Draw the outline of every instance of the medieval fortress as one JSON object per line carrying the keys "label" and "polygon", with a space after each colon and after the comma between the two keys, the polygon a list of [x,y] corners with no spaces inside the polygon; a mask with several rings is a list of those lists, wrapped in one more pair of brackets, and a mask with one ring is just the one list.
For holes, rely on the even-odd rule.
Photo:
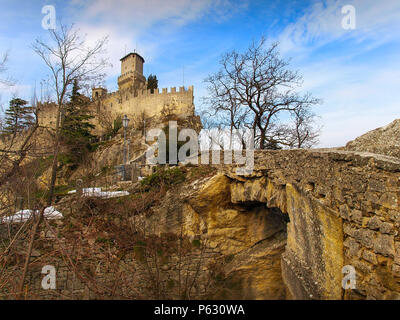
{"label": "medieval fortress", "polygon": [[[189,86],[187,90],[183,85],[178,91],[175,86],[169,89],[163,88],[161,92],[158,88],[153,90],[147,89],[147,81],[143,74],[143,70],[144,58],[137,53],[129,53],[121,59],[121,74],[118,78],[118,91],[110,93],[104,88],[93,88],[90,109],[95,118],[93,122],[96,126],[96,131],[101,133],[101,120],[102,116],[107,116],[112,119],[126,115],[131,119],[141,119],[157,117],[164,113],[172,113],[183,119],[194,115],[194,103],[193,86]],[[50,105],[42,105],[39,111],[39,121],[40,125],[50,127],[55,126],[56,110],[55,106]]]}

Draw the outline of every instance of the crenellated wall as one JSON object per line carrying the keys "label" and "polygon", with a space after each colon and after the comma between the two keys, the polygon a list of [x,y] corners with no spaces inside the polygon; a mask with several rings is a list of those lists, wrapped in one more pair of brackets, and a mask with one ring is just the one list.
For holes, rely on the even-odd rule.
{"label": "crenellated wall", "polygon": [[132,117],[137,117],[144,113],[145,113],[147,117],[159,116],[164,107],[173,109],[175,113],[184,117],[194,114],[194,103],[193,86],[189,86],[188,89],[181,87],[177,90],[175,86],[169,89],[164,88],[160,91],[159,89],[154,89],[154,91],[142,89],[136,90],[132,88],[119,91],[107,94],[101,99],[93,103],[97,103],[97,110],[100,112],[109,111],[115,115],[122,114],[126,114]]}
{"label": "crenellated wall", "polygon": [[[154,117],[159,118],[164,113],[173,113],[183,119],[194,115],[195,111],[194,102],[193,86],[189,86],[188,88],[182,87],[177,88],[173,87],[168,90],[168,88],[149,90],[142,89],[134,90],[133,87],[106,94],[106,91],[100,88],[94,89],[94,93],[98,93],[98,99],[94,99],[89,107],[90,112],[94,117],[92,121],[96,128],[96,132],[101,133],[102,131],[100,118],[101,119],[103,114],[114,119],[118,116],[126,115],[131,119],[140,118],[144,116],[148,118]],[[39,114],[39,123],[41,126],[55,128],[56,114],[57,107],[53,104],[45,104],[40,107]]]}

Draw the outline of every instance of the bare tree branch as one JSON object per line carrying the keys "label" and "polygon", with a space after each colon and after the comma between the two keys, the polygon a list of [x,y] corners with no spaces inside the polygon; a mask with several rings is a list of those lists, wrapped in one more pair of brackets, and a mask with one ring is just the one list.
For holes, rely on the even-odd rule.
{"label": "bare tree branch", "polygon": [[263,36],[259,42],[253,42],[244,54],[235,51],[229,52],[223,55],[220,61],[221,69],[216,73],[209,76],[205,81],[208,85],[209,96],[205,99],[214,114],[219,113],[225,115],[230,128],[248,127],[253,130],[260,149],[269,148],[270,145],[284,145],[292,148],[293,142],[287,142],[294,139],[289,137],[292,133],[287,130],[288,124],[281,125],[282,119],[300,119],[299,114],[303,114],[301,122],[297,126],[304,128],[307,122],[307,135],[302,134],[298,139],[300,147],[310,144],[318,134],[311,126],[314,114],[309,112],[305,118],[305,112],[320,101],[308,93],[302,94],[296,91],[302,84],[302,78],[299,73],[288,68],[289,62],[281,58],[278,51],[278,43],[274,43],[266,49],[266,41]]}
{"label": "bare tree branch", "polygon": [[[57,101],[57,113],[53,154],[53,161],[52,165],[48,196],[45,206],[50,206],[53,202],[56,179],[58,157],[60,145],[60,121],[68,91],[75,80],[82,82],[92,81],[104,76],[103,72],[108,64],[106,59],[100,58],[104,51],[104,47],[107,41],[107,37],[100,39],[91,47],[87,46],[84,39],[79,36],[78,30],[74,30],[73,26],[69,27],[62,25],[56,30],[50,30],[50,43],[37,39],[33,45],[33,49],[43,61],[48,68],[50,73],[50,78]],[[44,208],[41,211],[32,230],[22,276],[20,281],[19,292],[22,292],[32,250],[38,227],[43,218]]]}
{"label": "bare tree branch", "polygon": [[[7,70],[7,65],[9,57],[9,52],[7,52],[3,54],[3,55],[0,59],[0,74],[4,74]],[[10,76],[6,76],[5,78],[0,78],[0,84],[8,86],[12,86],[16,83],[15,82]]]}

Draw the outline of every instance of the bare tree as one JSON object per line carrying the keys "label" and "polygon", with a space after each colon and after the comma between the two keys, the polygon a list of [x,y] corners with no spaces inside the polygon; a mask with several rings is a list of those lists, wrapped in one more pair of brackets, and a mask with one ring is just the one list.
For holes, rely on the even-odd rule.
{"label": "bare tree", "polygon": [[[294,115],[299,114],[299,110],[307,110],[320,102],[309,93],[301,94],[295,90],[302,85],[302,78],[297,71],[293,71],[288,68],[289,62],[281,58],[278,51],[278,43],[274,43],[266,49],[266,41],[263,36],[258,43],[253,42],[245,53],[239,53],[234,50],[223,55],[220,61],[221,69],[216,73],[209,76],[205,81],[208,85],[208,91],[209,95],[206,99],[210,107],[217,113],[224,113],[228,119],[231,130],[244,126],[251,128],[254,132],[257,143],[260,149],[265,149],[272,145],[276,146],[280,144],[292,148],[292,141],[289,136],[288,125],[281,121]],[[300,139],[300,148],[310,143],[316,132],[311,132],[312,128],[309,122],[308,128],[309,134]],[[312,113],[308,113],[308,117],[303,117],[302,125],[313,118]]]}
{"label": "bare tree", "polygon": [[291,125],[288,130],[288,138],[287,145],[292,148],[310,148],[315,145],[319,142],[318,135],[319,137],[321,126],[315,125],[315,121],[316,115],[307,108],[300,108],[294,111],[293,119],[294,119]]}
{"label": "bare tree", "polygon": [[[3,86],[8,86],[6,87],[13,86],[14,82],[10,76],[6,75],[3,75],[6,73],[9,54],[10,53],[6,52],[0,57],[0,75],[2,75],[0,78],[0,87]],[[3,129],[3,119],[0,118],[0,126],[1,132]],[[3,106],[0,103],[0,111],[4,112]]]}
{"label": "bare tree", "polygon": [[105,129],[105,132],[110,133],[113,131],[115,117],[114,116],[110,110],[102,110],[96,114],[97,118],[97,119],[101,127]]}
{"label": "bare tree", "polygon": [[[209,93],[209,97],[204,97],[204,103],[209,106],[209,109],[203,112],[203,122],[207,122],[211,127],[220,129],[229,127],[230,135],[229,149],[232,149],[232,141],[233,131],[240,129],[248,113],[248,110],[238,103],[237,95],[233,89],[227,86],[226,79],[222,71],[220,71],[215,74],[210,76],[204,81],[208,83],[207,89]],[[213,119],[211,122],[206,118]]]}
{"label": "bare tree", "polygon": [[[34,178],[38,172],[27,172],[23,166],[24,160],[34,155],[34,135],[38,127],[37,117],[28,131],[18,134],[15,132],[5,138],[0,149],[0,225],[4,216],[11,211],[22,207],[23,200],[17,208],[17,199],[22,199],[21,194],[27,194],[27,202],[30,203],[30,190],[34,184]],[[8,238],[5,243],[8,243],[6,247],[3,246],[0,254],[0,288],[6,287],[17,297],[22,294],[21,286],[16,286],[20,278],[19,267],[18,263],[9,265],[8,261],[12,260],[21,252],[20,248],[14,244],[20,241],[26,242],[23,230],[27,232],[27,228],[34,224],[35,220],[17,227],[15,235],[11,235],[10,229],[16,229],[8,225]],[[15,204],[13,203],[15,198]]]}
{"label": "bare tree", "polygon": [[81,83],[92,82],[104,77],[103,71],[108,65],[108,61],[102,57],[108,37],[101,38],[92,46],[87,46],[84,39],[79,36],[79,30],[74,30],[73,26],[69,27],[62,25],[56,30],[49,30],[51,42],[47,43],[41,40],[37,39],[33,45],[33,49],[45,63],[50,72],[50,79],[57,104],[56,132],[56,136],[54,144],[54,159],[52,167],[52,174],[49,189],[49,195],[48,204],[50,205],[52,201],[56,177],[57,161],[57,157],[59,149],[59,144],[60,122],[63,111],[66,96],[74,81],[77,80]]}
{"label": "bare tree", "polygon": [[[96,42],[93,46],[88,46],[83,38],[80,37],[78,30],[74,30],[73,26],[68,27],[64,25],[60,25],[56,30],[49,30],[50,40],[50,44],[39,39],[34,42],[33,49],[45,63],[49,70],[50,74],[50,80],[57,105],[55,133],[51,178],[48,189],[48,194],[46,206],[50,206],[53,201],[57,170],[57,166],[60,143],[60,123],[63,112],[66,97],[75,79],[81,83],[89,82],[104,77],[103,71],[107,67],[108,63],[106,59],[102,58],[104,51],[104,47],[107,41],[107,37],[102,38]],[[39,218],[37,217],[31,233],[18,292],[22,292],[23,287],[35,238],[40,222],[42,221],[45,207],[40,210]]]}
{"label": "bare tree", "polygon": [[[0,59],[0,74],[4,74],[7,70],[7,64],[9,57],[9,53],[7,52],[5,53],[4,53]],[[8,76],[4,77],[6,78],[0,78],[0,84],[8,86],[10,86],[14,85],[14,81]]]}

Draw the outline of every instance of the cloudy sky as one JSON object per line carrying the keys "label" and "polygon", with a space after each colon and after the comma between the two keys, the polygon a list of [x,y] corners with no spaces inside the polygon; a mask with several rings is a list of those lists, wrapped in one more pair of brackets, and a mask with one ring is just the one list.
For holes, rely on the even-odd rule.
{"label": "cloudy sky", "polygon": [[[46,70],[42,62],[32,51],[31,44],[36,38],[47,39],[47,31],[42,28],[42,8],[46,5],[53,5],[56,10],[56,18],[66,24],[74,23],[86,36],[89,42],[109,34],[108,55],[113,66],[107,72],[106,84],[109,91],[115,91],[120,66],[119,59],[127,52],[137,50],[146,60],[144,71],[146,76],[151,73],[156,74],[159,81],[159,87],[195,85],[195,107],[200,107],[200,98],[206,94],[203,78],[217,70],[220,54],[233,49],[244,50],[252,40],[257,40],[263,34],[271,41],[279,41],[281,53],[285,58],[291,58],[291,65],[304,76],[303,90],[311,92],[324,101],[315,110],[323,127],[319,147],[339,146],[367,131],[387,124],[396,118],[400,118],[400,100],[397,94],[400,90],[400,0],[289,1],[211,0],[84,0],[56,1],[0,0],[0,53],[9,52],[8,72],[18,83],[10,89],[0,87],[1,100],[3,109],[11,95],[15,94],[29,101],[35,85],[40,89],[40,81],[46,77]],[[341,9],[348,4],[355,8],[355,29],[344,29],[342,22],[346,15]]]}

